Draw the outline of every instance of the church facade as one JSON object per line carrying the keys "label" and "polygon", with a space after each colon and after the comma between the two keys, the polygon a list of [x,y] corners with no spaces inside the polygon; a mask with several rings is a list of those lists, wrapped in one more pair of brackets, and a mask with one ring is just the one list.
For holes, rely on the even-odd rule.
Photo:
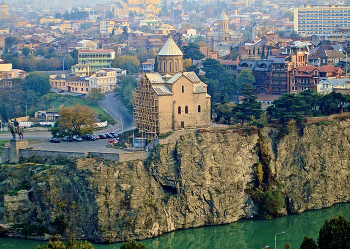
{"label": "church facade", "polygon": [[117,0],[117,1],[111,4],[110,10],[114,19],[116,19],[128,17],[130,12],[133,12],[139,15],[140,14],[154,14],[152,15],[158,14],[161,9],[160,0]]}
{"label": "church facade", "polygon": [[158,55],[158,72],[148,73],[144,74],[139,83],[136,91],[134,103],[134,123],[137,128],[148,137],[156,137],[160,134],[184,128],[193,128],[206,127],[210,126],[211,97],[207,93],[207,85],[202,82],[194,72],[183,72],[183,54],[171,37],[170,37]]}

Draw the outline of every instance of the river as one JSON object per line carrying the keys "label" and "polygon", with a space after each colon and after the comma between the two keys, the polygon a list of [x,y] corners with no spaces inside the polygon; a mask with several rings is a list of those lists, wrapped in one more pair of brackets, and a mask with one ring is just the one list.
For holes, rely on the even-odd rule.
{"label": "river", "polygon": [[[275,234],[283,231],[286,233],[277,235],[277,248],[282,249],[285,243],[288,242],[292,248],[298,249],[305,235],[317,239],[319,230],[326,218],[330,219],[333,216],[342,215],[350,221],[350,203],[345,204],[337,204],[330,208],[314,211],[305,212],[299,215],[294,215],[271,219],[272,220],[241,220],[237,222],[226,225],[205,227],[177,231],[165,234],[157,238],[142,241],[148,249],[166,249],[168,245],[173,249],[261,249],[266,245],[274,249],[274,242]],[[0,248],[12,249],[36,249],[38,244],[44,244],[44,242],[9,238],[0,238]],[[115,244],[94,244],[95,249],[120,249],[121,243]]]}

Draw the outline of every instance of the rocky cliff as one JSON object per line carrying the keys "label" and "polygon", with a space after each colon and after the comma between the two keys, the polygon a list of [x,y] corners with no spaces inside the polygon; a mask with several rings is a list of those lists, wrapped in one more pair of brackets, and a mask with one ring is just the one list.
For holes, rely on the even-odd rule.
{"label": "rocky cliff", "polygon": [[[194,132],[183,135],[173,143],[158,146],[146,162],[136,161],[120,164],[96,158],[89,158],[72,161],[63,158],[53,159],[34,158],[31,162],[24,162],[18,165],[1,165],[0,182],[0,222],[4,233],[10,236],[19,231],[26,236],[38,236],[48,233],[52,234],[61,233],[65,236],[72,234],[100,242],[115,242],[133,239],[145,239],[178,229],[234,222],[241,218],[250,218],[259,214],[259,207],[252,199],[250,190],[256,187],[256,165],[259,161],[258,148],[259,135],[241,135],[237,133],[198,133]],[[271,157],[270,168],[286,199],[286,210],[293,213],[311,209],[318,209],[331,206],[336,203],[349,201],[350,149],[350,121],[340,121],[325,125],[307,125],[302,134],[295,132],[278,139],[275,129],[265,128],[262,133]]]}

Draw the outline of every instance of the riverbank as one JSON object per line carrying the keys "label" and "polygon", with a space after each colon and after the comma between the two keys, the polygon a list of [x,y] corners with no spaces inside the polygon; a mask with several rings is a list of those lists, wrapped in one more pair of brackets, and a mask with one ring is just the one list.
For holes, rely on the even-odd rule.
{"label": "riverbank", "polygon": [[[241,220],[227,225],[203,227],[199,228],[175,231],[163,235],[159,237],[142,241],[148,249],[165,249],[169,246],[173,249],[182,249],[186,248],[201,249],[230,249],[234,248],[247,249],[259,249],[268,244],[272,249],[274,245],[274,235],[279,232],[285,231],[285,235],[278,235],[277,244],[277,248],[282,248],[287,241],[292,248],[299,248],[304,236],[312,237],[317,240],[319,230],[323,224],[325,219],[342,215],[350,221],[350,203],[344,204],[337,204],[329,208],[313,211],[308,211],[298,215],[293,215],[265,220]],[[12,238],[6,238],[2,237],[0,240],[0,248],[13,249],[34,249],[39,245],[45,244],[45,242]],[[95,249],[120,249],[122,243],[108,244],[100,244],[92,243]]]}

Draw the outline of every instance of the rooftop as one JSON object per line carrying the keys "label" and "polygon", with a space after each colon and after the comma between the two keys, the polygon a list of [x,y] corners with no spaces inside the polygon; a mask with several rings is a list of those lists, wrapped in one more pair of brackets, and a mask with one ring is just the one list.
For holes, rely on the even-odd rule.
{"label": "rooftop", "polygon": [[174,56],[183,55],[182,51],[179,48],[170,36],[169,38],[163,47],[158,54],[158,56]]}

